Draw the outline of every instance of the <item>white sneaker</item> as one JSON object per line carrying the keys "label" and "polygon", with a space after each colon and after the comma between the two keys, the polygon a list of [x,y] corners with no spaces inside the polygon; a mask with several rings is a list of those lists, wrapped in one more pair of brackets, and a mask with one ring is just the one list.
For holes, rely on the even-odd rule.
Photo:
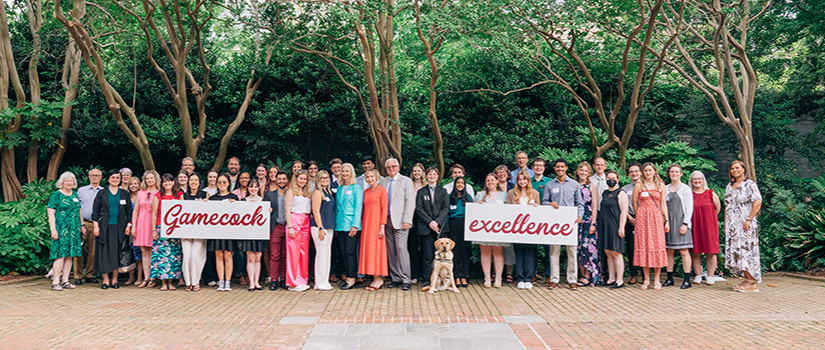
{"label": "white sneaker", "polygon": [[529,290],[533,288],[533,286],[532,282],[524,282],[524,289],[525,289]]}
{"label": "white sneaker", "polygon": [[224,281],[220,280],[222,281],[218,281],[218,286],[216,290],[219,291],[223,291],[224,289]]}
{"label": "white sneaker", "polygon": [[715,282],[725,282],[728,280],[724,278],[723,277],[714,275],[713,278]]}
{"label": "white sneaker", "polygon": [[216,281],[212,281],[208,282],[207,286],[212,287],[214,287],[218,285],[218,282]]}
{"label": "white sneaker", "polygon": [[701,275],[697,275],[697,277],[696,275],[693,281],[693,283],[698,284],[702,282],[702,277]]}
{"label": "white sneaker", "polygon": [[304,284],[305,285],[300,285],[289,289],[289,290],[298,292],[302,292],[308,290],[310,287],[308,285]]}
{"label": "white sneaker", "polygon": [[229,280],[225,281],[224,287],[223,291],[231,291],[231,281],[227,281]]}
{"label": "white sneaker", "polygon": [[519,289],[525,289],[525,282],[518,282],[517,287]]}

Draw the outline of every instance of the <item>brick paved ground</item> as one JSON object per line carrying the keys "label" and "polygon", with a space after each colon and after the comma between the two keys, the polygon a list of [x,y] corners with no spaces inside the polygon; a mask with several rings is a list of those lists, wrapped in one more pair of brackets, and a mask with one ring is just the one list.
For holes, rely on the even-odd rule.
{"label": "brick paved ground", "polygon": [[[758,294],[735,293],[724,282],[713,286],[700,285],[685,291],[672,286],[659,292],[638,290],[638,286],[615,291],[602,288],[584,288],[577,292],[562,288],[552,291],[541,288],[519,292],[513,284],[501,289],[485,289],[474,283],[460,294],[446,293],[431,294],[383,289],[375,293],[362,290],[302,293],[261,291],[250,293],[236,285],[232,292],[222,293],[207,289],[195,293],[181,291],[165,292],[126,287],[116,290],[100,290],[98,285],[83,285],[74,291],[52,292],[46,279],[0,287],[0,349],[61,347],[66,349],[111,348],[123,349],[192,348],[243,349],[257,348],[280,349],[298,348],[306,344],[315,324],[402,323],[409,330],[409,324],[425,323],[458,324],[495,323],[508,326],[513,333],[503,332],[501,339],[515,333],[525,348],[629,349],[670,348],[784,348],[825,349],[825,283],[769,275]],[[386,346],[410,346],[406,343],[396,343],[384,338]],[[334,331],[335,327],[319,326],[318,332]],[[446,330],[475,329],[466,325]],[[457,341],[453,339],[441,346],[455,346]]]}

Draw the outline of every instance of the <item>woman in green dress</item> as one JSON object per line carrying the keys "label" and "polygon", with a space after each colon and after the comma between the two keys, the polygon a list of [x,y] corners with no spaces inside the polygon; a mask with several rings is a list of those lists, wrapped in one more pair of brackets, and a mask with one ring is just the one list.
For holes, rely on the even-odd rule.
{"label": "woman in green dress", "polygon": [[[52,242],[50,250],[50,259],[54,260],[53,267],[54,275],[51,290],[60,291],[64,289],[74,289],[77,287],[69,282],[69,278],[72,266],[72,257],[81,257],[81,232],[86,230],[82,221],[81,206],[77,194],[73,189],[77,187],[76,177],[70,172],[64,172],[56,182],[57,191],[53,193],[48,203],[47,209]],[[63,284],[59,283],[62,275]]]}

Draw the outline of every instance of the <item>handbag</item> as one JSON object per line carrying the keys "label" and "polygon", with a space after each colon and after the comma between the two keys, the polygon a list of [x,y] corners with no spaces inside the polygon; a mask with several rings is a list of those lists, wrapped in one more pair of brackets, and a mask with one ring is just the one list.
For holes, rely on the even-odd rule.
{"label": "handbag", "polygon": [[130,245],[128,240],[124,240],[120,245],[119,256],[119,272],[124,273],[131,271],[135,268],[135,259]]}

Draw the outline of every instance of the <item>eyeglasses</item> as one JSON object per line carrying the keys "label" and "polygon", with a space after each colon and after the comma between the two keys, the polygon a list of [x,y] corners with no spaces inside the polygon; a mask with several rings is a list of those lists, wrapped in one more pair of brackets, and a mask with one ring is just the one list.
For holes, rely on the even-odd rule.
{"label": "eyeglasses", "polygon": [[385,167],[387,168],[396,168],[400,166],[396,164],[397,165],[391,165]]}

